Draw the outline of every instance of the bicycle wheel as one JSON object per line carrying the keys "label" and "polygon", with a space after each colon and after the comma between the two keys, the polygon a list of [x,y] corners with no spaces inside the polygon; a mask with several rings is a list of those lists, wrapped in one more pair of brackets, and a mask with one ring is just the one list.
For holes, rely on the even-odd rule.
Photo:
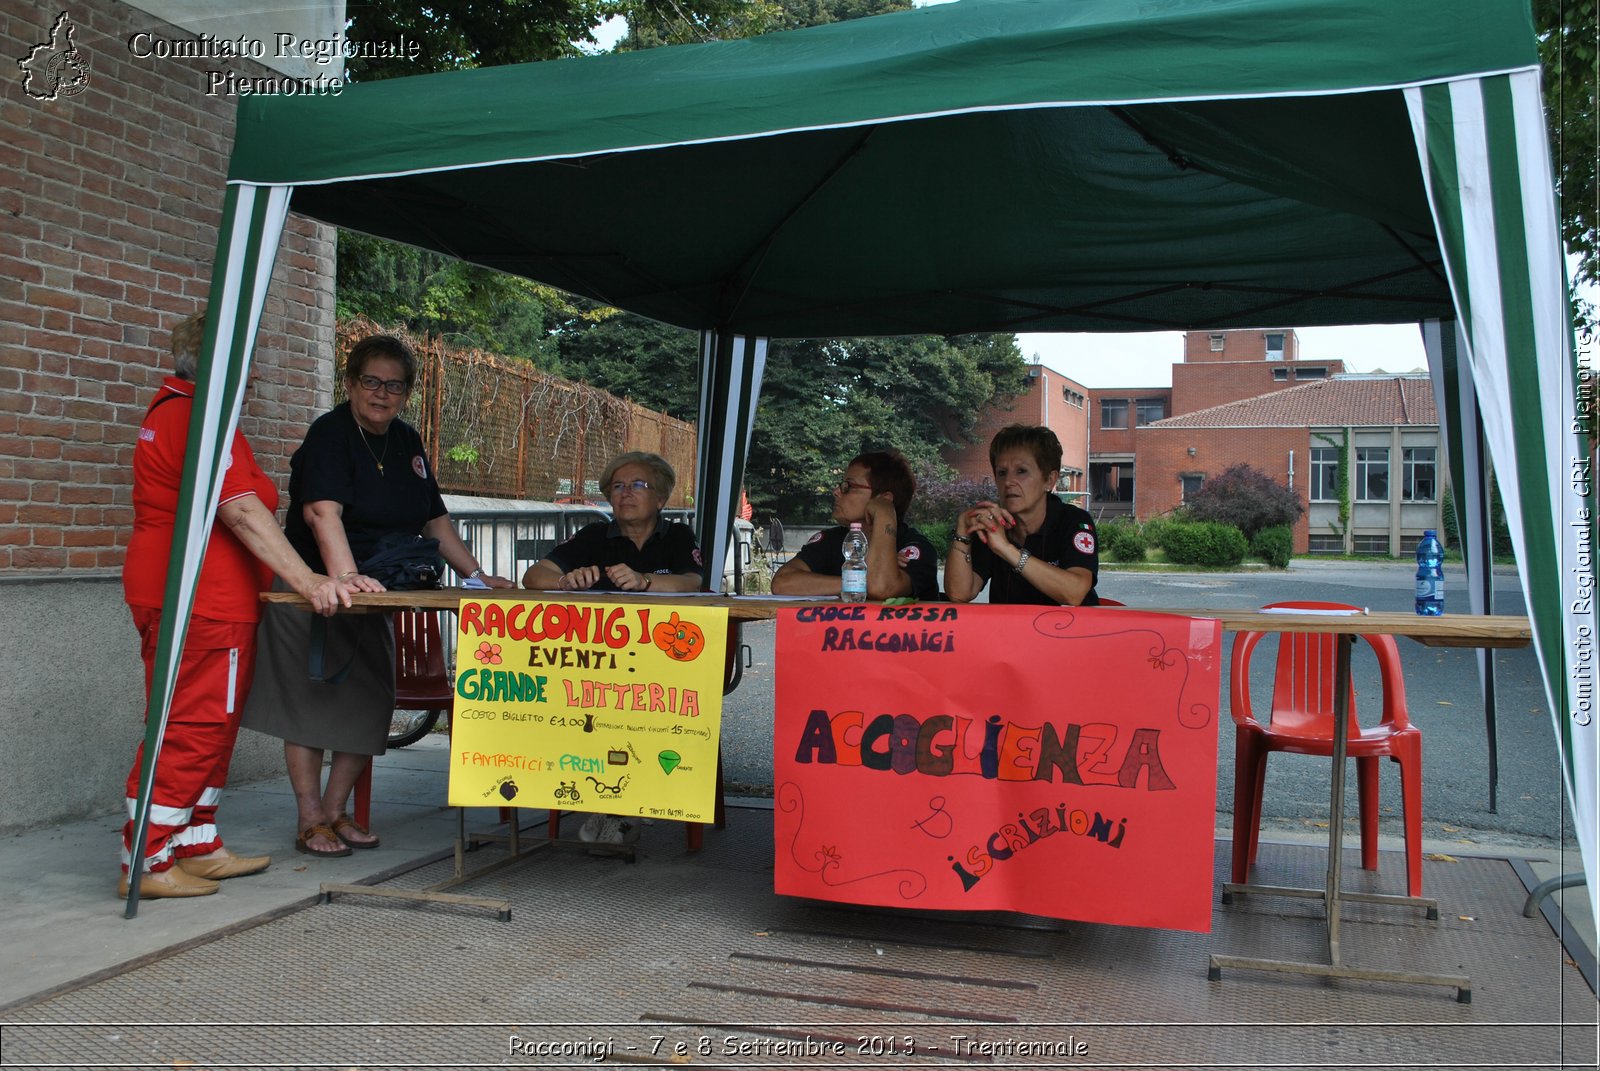
{"label": "bicycle wheel", "polygon": [[402,710],[398,709],[393,712],[388,738],[388,748],[403,748],[418,741],[431,732],[444,712],[442,709],[424,710]]}

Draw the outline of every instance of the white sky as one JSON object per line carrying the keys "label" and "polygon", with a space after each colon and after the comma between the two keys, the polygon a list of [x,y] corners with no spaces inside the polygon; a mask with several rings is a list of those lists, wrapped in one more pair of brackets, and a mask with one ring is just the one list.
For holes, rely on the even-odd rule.
{"label": "white sky", "polygon": [[[1124,334],[1018,334],[1017,339],[1025,361],[1041,363],[1089,388],[1171,386],[1171,366],[1183,360],[1183,336],[1181,332]],[[1299,339],[1300,360],[1342,359],[1348,372],[1427,370],[1427,360],[1417,325],[1367,325],[1294,329]]]}

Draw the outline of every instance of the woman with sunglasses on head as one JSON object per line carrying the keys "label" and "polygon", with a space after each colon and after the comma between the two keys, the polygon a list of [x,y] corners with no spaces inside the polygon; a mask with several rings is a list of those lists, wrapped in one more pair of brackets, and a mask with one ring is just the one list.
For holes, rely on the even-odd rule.
{"label": "woman with sunglasses on head", "polygon": [[[418,433],[400,417],[415,381],[418,366],[410,348],[396,338],[379,335],[358,341],[347,358],[345,384],[348,400],[314,422],[291,460],[286,535],[308,565],[365,592],[384,591],[384,584],[361,573],[359,563],[372,557],[386,536],[437,538],[441,555],[461,576],[477,578],[490,587],[513,587],[511,580],[486,575],[454,530]],[[378,838],[346,812],[352,787],[371,758],[384,753],[395,700],[395,653],[392,618],[386,614],[339,615],[329,620],[321,652],[328,679],[312,681],[308,671],[312,640],[310,615],[294,607],[270,605],[262,615],[256,685],[244,711],[244,726],[282,739],[298,812],[296,850],[312,855],[337,856],[378,845]],[[325,751],[333,752],[325,787],[321,776]]]}
{"label": "woman with sunglasses on head", "polygon": [[773,576],[772,592],[777,595],[840,596],[844,539],[852,523],[860,523],[867,538],[867,597],[874,600],[911,596],[924,601],[938,598],[937,555],[931,543],[903,520],[915,492],[915,480],[908,463],[897,450],[865,452],[852,459],[834,493],[833,518],[839,525],[816,534]]}
{"label": "woman with sunglasses on head", "polygon": [[663,520],[661,514],[675,485],[675,472],[666,460],[655,453],[627,452],[613,459],[604,469],[600,482],[610,504],[613,520],[588,525],[527,569],[521,582],[528,589],[651,592],[699,591],[704,585],[703,562],[693,531],[687,525]]}
{"label": "woman with sunglasses on head", "polygon": [[[702,557],[692,530],[687,526],[660,517],[675,485],[675,470],[657,453],[627,452],[613,459],[603,471],[600,483],[607,495],[614,519],[587,525],[527,569],[521,581],[528,589],[578,591],[591,590],[648,593],[699,591],[704,585]],[[635,843],[640,833],[635,817],[597,813],[589,815],[578,832],[581,841],[619,845]]]}

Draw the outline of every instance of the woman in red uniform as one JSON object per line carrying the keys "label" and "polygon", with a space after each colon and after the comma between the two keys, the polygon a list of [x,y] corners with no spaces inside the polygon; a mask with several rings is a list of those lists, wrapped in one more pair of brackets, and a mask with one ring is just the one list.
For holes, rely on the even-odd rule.
{"label": "woman in red uniform", "polygon": [[[331,614],[363,585],[337,581],[311,571],[294,551],[276,522],[277,490],[258,466],[246,439],[236,431],[224,472],[220,505],[209,537],[156,770],[140,879],[140,898],[200,896],[218,891],[218,880],[257,872],[269,866],[270,856],[240,857],[225,848],[214,818],[239,728],[239,717],[252,680],[261,593],[275,571],[320,613]],[[181,323],[171,336],[176,373],[165,380],[139,428],[133,459],[134,522],[123,573],[124,594],[140,636],[147,694],[151,685],[191,414],[196,364],[204,335],[204,310]],[[123,866],[118,896],[127,896],[132,856],[133,817],[143,759],[142,742],[127,780],[128,821],[123,836]]]}

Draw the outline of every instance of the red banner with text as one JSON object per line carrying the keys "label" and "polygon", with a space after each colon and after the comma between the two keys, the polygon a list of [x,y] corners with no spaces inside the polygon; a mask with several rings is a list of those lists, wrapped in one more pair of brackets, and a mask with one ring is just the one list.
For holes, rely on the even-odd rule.
{"label": "red banner with text", "polygon": [[784,611],[779,618],[776,653],[775,828],[777,893],[836,901],[928,909],[1001,910],[1104,923],[1208,932],[1211,918],[1221,627],[1217,621],[1123,610],[1028,606],[841,604]]}

